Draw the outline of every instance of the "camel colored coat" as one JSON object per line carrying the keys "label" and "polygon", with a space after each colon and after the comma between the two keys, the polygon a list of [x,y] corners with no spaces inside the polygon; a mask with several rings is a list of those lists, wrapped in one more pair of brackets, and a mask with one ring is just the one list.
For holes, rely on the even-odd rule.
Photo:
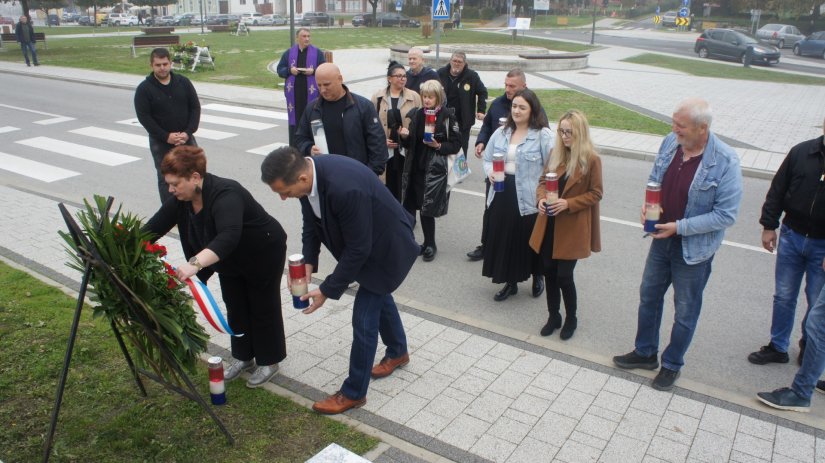
{"label": "camel colored coat", "polygon": [[[560,196],[568,201],[568,209],[561,212],[555,218],[553,258],[563,260],[575,260],[589,257],[592,252],[601,252],[599,203],[603,194],[601,159],[594,153],[589,162],[587,174],[583,176],[579,169],[574,177],[568,179]],[[540,211],[530,238],[529,245],[535,252],[539,253],[544,239],[548,220],[548,216]],[[545,196],[544,174],[549,171],[546,167],[536,192],[536,202]],[[560,179],[567,170],[564,165],[557,167],[556,172]]]}

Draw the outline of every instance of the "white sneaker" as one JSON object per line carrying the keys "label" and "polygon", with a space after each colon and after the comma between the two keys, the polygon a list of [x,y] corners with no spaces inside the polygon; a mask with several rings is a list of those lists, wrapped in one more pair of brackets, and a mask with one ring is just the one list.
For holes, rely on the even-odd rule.
{"label": "white sneaker", "polygon": [[224,371],[224,380],[228,382],[235,379],[240,376],[241,373],[245,371],[249,371],[253,369],[255,365],[254,360],[246,361],[242,361],[236,360]]}
{"label": "white sneaker", "polygon": [[266,366],[259,366],[250,377],[246,383],[247,387],[252,388],[256,388],[261,386],[266,383],[278,372],[279,368],[278,363]]}

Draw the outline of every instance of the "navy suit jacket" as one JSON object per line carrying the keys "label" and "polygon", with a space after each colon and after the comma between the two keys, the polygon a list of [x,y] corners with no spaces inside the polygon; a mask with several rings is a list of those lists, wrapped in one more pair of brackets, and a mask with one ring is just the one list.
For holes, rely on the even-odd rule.
{"label": "navy suit jacket", "polygon": [[380,181],[373,171],[360,162],[347,157],[335,155],[322,155],[311,158],[315,164],[315,181],[319,198],[321,218],[315,216],[307,197],[300,198],[303,217],[303,253],[307,262],[317,269],[321,242],[325,245],[338,262],[334,270],[320,286],[321,292],[330,299],[339,299],[351,282],[356,281],[364,288],[377,294],[390,294],[402,283],[419,254],[420,248],[413,236],[413,219]]}

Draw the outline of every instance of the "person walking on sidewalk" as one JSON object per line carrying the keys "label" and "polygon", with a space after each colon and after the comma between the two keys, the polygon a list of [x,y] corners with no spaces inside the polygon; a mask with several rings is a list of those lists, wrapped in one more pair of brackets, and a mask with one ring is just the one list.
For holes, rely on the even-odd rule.
{"label": "person walking on sidewalk", "polygon": [[[530,246],[541,258],[545,282],[547,306],[549,314],[548,320],[539,333],[543,336],[550,336],[556,328],[561,328],[560,338],[567,341],[577,329],[577,296],[573,273],[578,259],[588,258],[592,252],[601,252],[599,202],[603,197],[602,165],[590,139],[588,122],[584,114],[577,110],[570,110],[559,119],[555,145],[543,174],[557,173],[558,185],[558,200],[552,203],[546,202],[546,184],[541,180],[536,192],[539,212],[530,240]],[[563,297],[566,315],[563,326],[559,308]]]}
{"label": "person walking on sidewalk", "polygon": [[[504,94],[493,100],[488,109],[483,119],[482,126],[476,138],[475,156],[481,160],[486,145],[492,134],[500,127],[510,114],[513,97],[517,92],[527,88],[526,77],[521,69],[515,68],[508,72],[504,81]],[[478,261],[483,259],[483,247],[485,239],[487,218],[482,220],[481,244],[466,254],[470,261]],[[489,193],[490,181],[485,176],[485,198]],[[487,209],[485,201],[485,217]]]}
{"label": "person walking on sidewalk", "polygon": [[165,155],[176,146],[184,145],[197,146],[194,133],[198,130],[201,108],[197,92],[189,79],[171,71],[171,60],[169,52],[166,48],[155,48],[150,55],[150,64],[152,71],[137,88],[134,97],[134,105],[137,118],[149,135],[149,145],[156,169],[159,195],[162,203],[173,197],[169,191],[161,170],[161,163]]}
{"label": "person walking on sidewalk", "polygon": [[[16,40],[20,45],[26,63],[30,68],[32,61],[35,66],[39,66],[39,62],[36,50],[36,42],[34,29],[27,16],[24,15],[20,17],[15,29]],[[30,62],[29,53],[31,54],[31,60]]]}
{"label": "person walking on sidewalk", "polygon": [[544,281],[541,274],[541,265],[539,257],[530,247],[529,242],[538,212],[536,205],[536,189],[546,162],[555,143],[555,139],[535,93],[527,88],[514,95],[511,113],[504,126],[495,131],[484,152],[484,172],[493,183],[493,154],[504,154],[504,179],[501,192],[492,187],[487,197],[488,213],[488,235],[485,243],[482,275],[491,278],[494,283],[504,283],[503,288],[493,296],[495,301],[503,301],[518,292],[518,282],[524,281],[533,275],[532,296],[539,297],[544,290]]}
{"label": "person walking on sidewalk", "polygon": [[284,91],[287,103],[289,144],[294,147],[296,143],[295,137],[298,124],[308,104],[318,98],[318,91],[315,79],[315,71],[325,60],[324,52],[311,44],[311,34],[309,29],[301,27],[296,33],[295,44],[283,53],[277,67],[277,74],[285,80],[284,85]]}
{"label": "person walking on sidewalk", "polygon": [[466,156],[469,156],[468,147],[470,132],[476,120],[483,120],[486,109],[487,90],[476,71],[469,68],[466,61],[466,53],[458,51],[453,53],[448,64],[442,68],[438,70],[439,79],[446,93],[446,106],[454,109],[461,134],[461,148]]}
{"label": "person walking on sidewalk", "polygon": [[[808,314],[815,303],[825,282],[825,270],[821,267],[825,256],[825,190],[823,180],[825,169],[825,137],[821,136],[794,146],[781,164],[773,179],[762,208],[760,223],[763,228],[761,240],[764,248],[770,252],[777,251],[775,270],[775,290],[769,343],[747,357],[750,362],[759,365],[770,363],[785,363],[789,361],[788,350],[795,317],[797,300],[803,276],[807,277],[805,290],[807,305],[806,314],[801,323],[802,335],[799,344],[800,349],[798,360],[801,366],[808,336],[805,329]],[[779,221],[784,211],[781,227]],[[777,243],[777,227],[780,231]]]}
{"label": "person walking on sidewalk", "polygon": [[[322,242],[337,261],[334,269],[318,287],[301,298],[312,302],[303,312],[309,314],[322,307],[328,298],[337,300],[354,280],[359,283],[354,302],[352,316],[353,338],[349,363],[349,375],[338,392],[314,404],[312,409],[325,414],[336,414],[365,404],[370,379],[388,376],[397,368],[409,363],[406,335],[392,292],[403,282],[419,253],[419,247],[414,238],[412,218],[371,170],[359,162],[343,156],[329,155],[305,157],[294,147],[283,147],[271,152],[261,164],[262,181],[283,199],[298,198],[301,204],[303,219],[302,241],[308,276],[318,268],[320,248]],[[386,346],[386,354],[378,365],[373,366],[379,335]]]}
{"label": "person walking on sidewalk", "polygon": [[[781,388],[770,392],[761,392],[757,394],[758,400],[773,408],[792,411],[805,412],[809,411],[813,391],[825,392],[825,382],[818,380],[825,371],[825,287],[820,292],[815,303],[807,315],[804,328],[807,335],[807,343],[806,352],[802,359],[801,366],[798,370],[790,387]],[[825,270],[825,260],[821,263]]]}
{"label": "person walking on sidewalk", "polygon": [[411,89],[420,95],[420,85],[429,80],[438,80],[439,77],[436,71],[429,67],[424,65],[423,52],[419,47],[413,47],[408,50],[408,62],[409,68],[407,71],[407,80],[405,84],[406,88]]}
{"label": "person walking on sidewalk", "polygon": [[268,214],[249,192],[236,181],[206,173],[207,160],[202,149],[194,146],[180,146],[167,153],[161,164],[161,170],[172,196],[147,223],[146,228],[158,237],[166,235],[176,225],[187,262],[176,266],[177,277],[182,281],[196,275],[204,282],[216,271],[219,275],[221,291],[232,330],[243,335],[231,337],[231,353],[235,360],[226,370],[224,378],[229,382],[245,371],[253,371],[246,384],[250,389],[262,386],[278,372],[278,365],[286,356],[286,341],[281,309],[280,286],[286,255],[286,234],[278,221]]}
{"label": "person walking on sidewalk", "polygon": [[[679,376],[701,312],[703,292],[710,275],[713,258],[721,244],[726,229],[735,223],[742,195],[742,176],[737,153],[710,131],[712,113],[709,104],[701,98],[689,98],[679,103],[672,117],[672,132],[662,142],[648,181],[661,184],[661,218],[656,228],[645,265],[641,283],[635,349],[628,354],[612,357],[616,366],[627,369],[638,368],[652,370],[659,368],[658,352],[665,293],[672,284],[674,291],[675,318],[669,344],[662,354],[662,367],[652,383],[654,389],[665,391],[671,390]],[[645,211],[642,207],[642,223]]]}

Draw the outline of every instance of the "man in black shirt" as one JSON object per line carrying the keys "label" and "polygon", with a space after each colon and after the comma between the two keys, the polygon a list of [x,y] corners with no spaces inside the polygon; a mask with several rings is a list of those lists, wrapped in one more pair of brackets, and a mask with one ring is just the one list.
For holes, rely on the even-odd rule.
{"label": "man in black shirt", "polygon": [[420,94],[420,85],[424,82],[430,80],[438,80],[439,78],[435,70],[424,65],[423,52],[420,48],[413,47],[408,50],[408,59],[409,69],[407,72],[407,80],[404,86]]}
{"label": "man in black shirt", "polygon": [[461,145],[466,157],[469,156],[468,147],[470,132],[476,120],[483,120],[486,109],[487,90],[477,73],[467,66],[465,52],[458,51],[452,54],[449,64],[438,70],[440,81],[445,90],[447,98],[447,107],[454,108],[461,135]]}
{"label": "man in black shirt", "polygon": [[[331,63],[325,63],[316,68],[315,77],[320,97],[308,105],[297,128],[296,137],[296,146],[304,156],[313,156],[327,153],[344,155],[359,161],[379,175],[384,171],[388,156],[385,133],[379,120],[375,107],[368,99],[350,92],[343,82],[343,78],[338,67]],[[328,153],[322,151],[323,142],[314,138],[312,127],[312,120],[322,122],[324,136]]]}
{"label": "man in black shirt", "polygon": [[134,104],[137,117],[142,126],[146,129],[149,135],[150,148],[157,173],[158,185],[161,202],[172,197],[160,171],[160,165],[165,155],[173,148],[180,145],[198,146],[193,135],[198,129],[201,109],[197,93],[188,78],[171,72],[171,61],[169,51],[164,48],[156,48],[149,54],[152,71],[137,88],[134,98]]}

